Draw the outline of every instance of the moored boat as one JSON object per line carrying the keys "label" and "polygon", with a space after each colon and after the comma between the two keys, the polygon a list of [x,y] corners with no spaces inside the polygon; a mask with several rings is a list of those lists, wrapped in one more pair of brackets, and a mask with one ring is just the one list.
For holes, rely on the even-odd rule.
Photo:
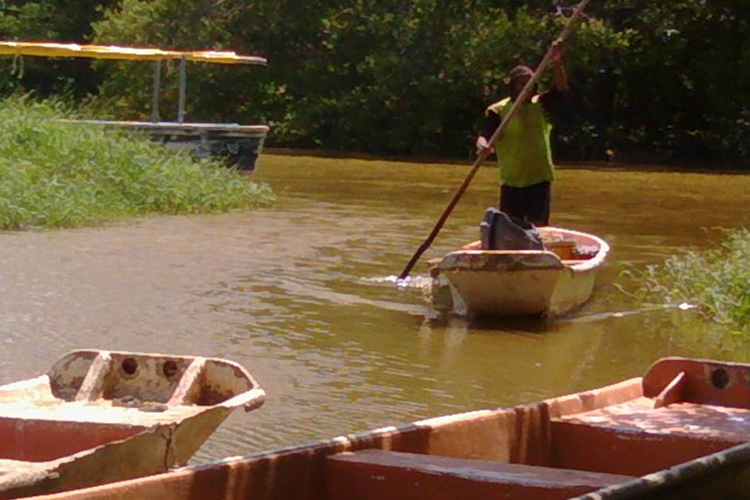
{"label": "moored boat", "polygon": [[[234,167],[244,170],[254,170],[269,129],[267,125],[242,125],[234,123],[186,123],[187,62],[196,62],[227,65],[266,65],[267,59],[257,56],[239,55],[230,51],[179,51],[147,48],[51,43],[0,41],[0,56],[66,57],[155,62],[151,121],[97,120],[62,120],[66,122],[101,126],[145,133],[153,139],[173,149],[187,152],[198,159],[221,158]],[[162,121],[160,117],[161,83],[164,62],[179,62],[179,98],[176,122]]]}
{"label": "moored boat", "polygon": [[233,410],[242,406],[248,411],[262,406],[266,394],[248,372],[238,364],[222,359],[79,349],[59,359],[45,375],[0,387],[0,498],[11,498],[84,487],[162,472],[185,463]]}
{"label": "moored boat", "polygon": [[603,239],[582,232],[552,227],[537,228],[545,248],[541,250],[482,250],[480,241],[474,242],[456,251],[448,253],[431,271],[433,278],[433,295],[437,306],[450,307],[459,315],[474,317],[479,316],[518,316],[541,315],[552,317],[564,314],[584,304],[592,293],[598,269],[604,264],[610,247]]}
{"label": "moored boat", "polygon": [[163,474],[43,498],[47,500],[111,500],[137,498],[156,498],[172,500],[244,498],[249,500],[421,499],[560,499],[573,497],[591,499],[660,498],[750,498],[750,443],[750,365],[667,357],[654,364],[643,378],[634,378],[606,387],[513,408],[478,411],[430,419],[398,427],[389,427],[303,446],[287,448],[183,469]]}
{"label": "moored boat", "polygon": [[70,123],[95,125],[145,133],[153,140],[161,143],[174,150],[185,152],[198,159],[220,158],[240,170],[254,171],[270,127],[263,125],[251,125],[208,123],[146,122],[128,121],[76,120]]}

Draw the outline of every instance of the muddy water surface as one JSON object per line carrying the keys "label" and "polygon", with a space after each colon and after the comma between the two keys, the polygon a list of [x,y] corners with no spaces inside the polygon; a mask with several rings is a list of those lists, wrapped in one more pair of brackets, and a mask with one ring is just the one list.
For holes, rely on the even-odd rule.
{"label": "muddy water surface", "polygon": [[[670,354],[748,360],[746,349],[730,348],[711,325],[697,321],[694,313],[672,308],[640,312],[618,288],[620,264],[647,265],[685,248],[708,246],[712,227],[735,227],[749,222],[746,205],[750,176],[562,169],[554,192],[553,223],[593,233],[605,238],[613,248],[610,263],[601,275],[592,301],[570,317],[548,325],[537,322],[471,323],[459,318],[436,315],[424,300],[419,286],[398,290],[388,278],[398,274],[430,229],[469,167],[465,165],[417,164],[265,155],[254,177],[270,183],[279,196],[274,208],[216,216],[158,217],[93,229],[0,234],[0,384],[43,373],[54,360],[72,348],[124,349],[225,357],[242,363],[269,393],[265,407],[255,412],[234,414],[199,452],[196,461],[242,454],[447,413],[526,402],[636,376],[658,357]],[[426,273],[426,261],[477,237],[483,209],[496,202],[496,171],[489,167],[481,170],[456,212],[414,273],[417,279]]]}

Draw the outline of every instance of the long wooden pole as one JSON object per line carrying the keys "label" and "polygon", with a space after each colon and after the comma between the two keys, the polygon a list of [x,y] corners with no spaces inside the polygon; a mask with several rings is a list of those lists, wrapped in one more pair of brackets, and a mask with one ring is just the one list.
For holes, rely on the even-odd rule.
{"label": "long wooden pole", "polygon": [[514,102],[511,108],[492,135],[488,142],[488,147],[480,152],[472,167],[427,238],[418,249],[399,276],[399,279],[405,279],[421,256],[430,246],[442,228],[447,219],[465,192],[480,166],[489,154],[492,146],[504,132],[508,124],[528,98],[550,61],[555,51],[555,46],[563,43],[572,32],[583,11],[591,0],[582,0],[579,4],[560,35],[552,44],[530,79]]}

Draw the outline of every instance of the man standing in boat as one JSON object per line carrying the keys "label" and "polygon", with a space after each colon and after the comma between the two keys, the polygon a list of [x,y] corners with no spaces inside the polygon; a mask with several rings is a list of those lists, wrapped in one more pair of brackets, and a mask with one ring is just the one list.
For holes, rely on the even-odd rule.
{"label": "man standing in boat", "polygon": [[[554,89],[538,95],[535,88],[508,125],[504,133],[494,145],[501,176],[500,210],[510,216],[538,226],[545,226],[549,223],[551,184],[555,177],[550,145],[551,124],[549,111],[559,103],[568,87],[566,75],[561,62],[563,45],[557,45],[550,61],[553,68]],[[508,81],[510,96],[489,106],[485,112],[485,122],[475,144],[479,152],[489,147],[489,140],[533,74],[528,66],[516,66],[511,72]]]}

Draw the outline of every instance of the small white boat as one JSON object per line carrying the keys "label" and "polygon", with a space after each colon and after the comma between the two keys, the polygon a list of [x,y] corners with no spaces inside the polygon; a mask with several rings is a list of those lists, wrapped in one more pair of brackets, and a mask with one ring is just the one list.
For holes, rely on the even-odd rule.
{"label": "small white boat", "polygon": [[540,315],[551,317],[566,313],[584,304],[591,295],[598,270],[605,261],[610,247],[604,240],[593,235],[566,229],[546,227],[538,228],[545,250],[482,250],[480,241],[469,244],[457,251],[447,254],[431,271],[433,278],[433,301],[439,306],[450,306],[459,315],[472,317],[483,316],[493,316],[498,317]]}
{"label": "small white boat", "polygon": [[247,371],[238,364],[223,359],[91,350],[73,351],[57,361],[45,375],[0,387],[0,498],[11,498],[80,488],[162,472],[185,463],[235,408],[244,407],[247,411],[260,407],[265,399],[265,393]]}

